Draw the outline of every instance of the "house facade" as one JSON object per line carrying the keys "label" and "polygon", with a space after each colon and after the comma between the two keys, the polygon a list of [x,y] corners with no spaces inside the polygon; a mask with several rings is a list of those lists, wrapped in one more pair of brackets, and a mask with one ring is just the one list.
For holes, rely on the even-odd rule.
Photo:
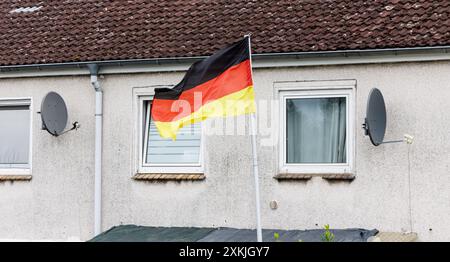
{"label": "house facade", "polygon": [[[258,122],[257,145],[261,202],[262,228],[279,229],[315,229],[329,223],[332,228],[364,228],[395,232],[416,232],[420,241],[449,241],[450,227],[445,219],[450,213],[450,104],[447,100],[450,96],[450,28],[447,21],[450,5],[445,1],[388,1],[384,4],[359,1],[321,1],[317,2],[289,1],[278,3],[202,1],[163,1],[159,3],[125,3],[121,1],[75,1],[62,4],[57,1],[17,3],[7,1],[1,4],[0,103],[0,239],[25,240],[88,240],[100,231],[119,225],[255,228],[255,203],[249,116],[209,120],[183,129],[176,141],[164,140],[156,135],[149,116],[154,88],[178,84],[191,64],[247,34],[252,32],[253,72]],[[362,128],[366,114],[367,99],[371,89],[376,87],[383,92],[387,110],[386,141],[403,139],[404,133],[414,136],[413,143],[389,143],[373,146]],[[68,110],[68,129],[74,121],[80,122],[80,128],[55,137],[42,129],[41,103],[46,94],[53,91],[64,97]],[[96,135],[98,119],[102,120],[101,136]],[[94,72],[87,65],[98,65],[98,73]],[[102,106],[99,114],[99,91]]]}

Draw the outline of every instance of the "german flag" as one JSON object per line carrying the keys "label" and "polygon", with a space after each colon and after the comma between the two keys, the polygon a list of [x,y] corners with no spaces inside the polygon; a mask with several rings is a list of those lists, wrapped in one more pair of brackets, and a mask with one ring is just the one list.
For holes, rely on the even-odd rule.
{"label": "german flag", "polygon": [[210,117],[224,117],[252,113],[256,111],[254,96],[250,57],[249,38],[245,37],[244,39],[229,46],[217,52],[211,56],[201,61],[194,63],[189,69],[181,82],[172,88],[156,88],[151,110],[152,119],[156,126],[161,137],[176,139],[177,131],[184,126],[205,120]]}

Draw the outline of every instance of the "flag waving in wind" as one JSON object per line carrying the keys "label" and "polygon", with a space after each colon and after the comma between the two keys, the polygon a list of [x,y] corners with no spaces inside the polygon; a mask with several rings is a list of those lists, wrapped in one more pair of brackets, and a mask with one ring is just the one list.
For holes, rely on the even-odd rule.
{"label": "flag waving in wind", "polygon": [[244,39],[216,52],[211,56],[201,61],[194,63],[189,69],[181,82],[172,88],[156,88],[151,110],[152,118],[158,130],[161,137],[175,139],[179,129],[185,126],[202,121],[210,117],[233,116],[251,113],[256,111],[254,96],[250,56],[249,38],[245,37]]}

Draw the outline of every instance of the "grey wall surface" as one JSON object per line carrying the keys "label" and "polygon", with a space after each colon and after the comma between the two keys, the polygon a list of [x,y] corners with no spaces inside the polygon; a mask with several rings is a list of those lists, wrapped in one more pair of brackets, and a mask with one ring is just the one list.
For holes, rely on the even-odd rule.
{"label": "grey wall surface", "polygon": [[[408,146],[404,144],[386,144],[374,148],[360,127],[364,119],[367,95],[372,87],[378,87],[384,94],[388,112],[387,139],[400,139],[405,132],[414,135],[416,140],[410,147],[412,210],[412,224],[421,241],[450,241],[450,226],[447,221],[450,213],[450,121],[450,62],[424,62],[415,63],[264,69],[254,70],[255,91],[257,100],[273,98],[275,81],[287,81],[356,79],[356,114],[355,125],[356,139],[355,180],[351,182],[329,182],[318,177],[306,182],[279,182],[272,177],[278,173],[278,150],[276,146],[262,146],[258,148],[260,162],[262,222],[264,228],[290,229],[315,229],[329,223],[332,228],[375,228],[381,231],[396,231],[409,230],[408,179]],[[121,224],[133,224],[149,226],[181,226],[255,228],[254,187],[251,165],[251,145],[249,136],[205,136],[205,180],[197,182],[144,182],[131,179],[135,172],[135,125],[133,87],[174,84],[182,78],[183,72],[116,75],[107,75],[100,79],[104,90],[103,191],[103,230]],[[93,232],[94,93],[87,76],[75,77],[49,77],[0,80],[0,97],[33,97],[33,111],[38,111],[43,97],[48,91],[56,91],[65,98],[69,111],[69,121],[79,121],[82,127],[56,139],[40,129],[40,116],[34,113],[33,126],[33,179],[28,182],[0,182],[0,239],[91,239]],[[275,199],[279,206],[277,210],[271,210],[268,203]]]}
{"label": "grey wall surface", "polygon": [[[93,211],[94,133],[94,91],[89,87],[89,78],[71,77],[54,77],[50,78],[8,79],[0,79],[0,98],[31,97],[33,114],[32,155],[32,181],[0,182],[0,239],[41,240],[50,239],[58,240],[88,238],[92,233]],[[70,132],[63,136],[55,138],[41,129],[41,120],[38,114],[43,97],[50,91],[55,91],[61,94],[66,101],[69,112],[69,123],[78,120],[84,127],[75,132]]]}

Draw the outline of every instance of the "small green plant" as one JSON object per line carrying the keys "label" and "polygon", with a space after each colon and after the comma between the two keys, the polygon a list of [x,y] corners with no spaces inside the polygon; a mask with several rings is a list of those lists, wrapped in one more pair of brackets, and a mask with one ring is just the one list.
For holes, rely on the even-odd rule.
{"label": "small green plant", "polygon": [[274,238],[275,242],[280,242],[279,237],[280,237],[279,233],[275,232],[274,234]]}
{"label": "small green plant", "polygon": [[325,242],[333,242],[335,238],[334,234],[330,231],[330,227],[329,224],[325,224],[327,225],[324,225],[324,230],[325,230],[321,237],[322,241]]}

